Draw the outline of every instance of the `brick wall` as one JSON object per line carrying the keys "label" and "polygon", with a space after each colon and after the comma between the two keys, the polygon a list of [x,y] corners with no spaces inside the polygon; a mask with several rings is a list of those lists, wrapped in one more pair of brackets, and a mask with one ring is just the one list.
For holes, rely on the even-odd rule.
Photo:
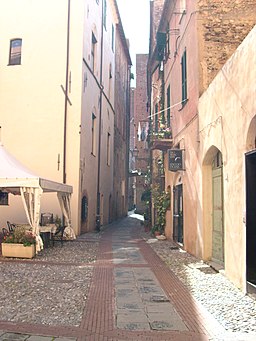
{"label": "brick wall", "polygon": [[256,22],[256,0],[216,0],[212,1],[206,0],[198,0],[198,7],[199,13],[198,20],[199,31],[200,57],[201,70],[203,76],[201,80],[200,93],[205,90],[221,68],[252,29]]}
{"label": "brick wall", "polygon": [[[147,148],[147,142],[145,139],[140,141],[137,134],[140,121],[141,130],[148,121],[147,102],[147,68],[148,54],[136,54],[136,84],[135,95],[134,116],[134,120],[136,132],[135,139],[135,145],[139,151],[138,155],[135,161],[135,167],[138,171],[139,169],[143,172],[146,172],[147,170],[149,154],[149,150]],[[143,176],[138,176],[136,180],[136,197],[137,212],[143,213],[145,209],[144,204],[141,200],[141,195],[144,190],[144,184],[145,180]]]}
{"label": "brick wall", "polygon": [[156,42],[156,35],[162,14],[163,8],[165,1],[166,0],[155,0],[150,3],[150,12],[151,10],[150,17],[151,15],[150,22],[150,26],[151,24],[150,31],[150,53],[152,52],[155,46]]}

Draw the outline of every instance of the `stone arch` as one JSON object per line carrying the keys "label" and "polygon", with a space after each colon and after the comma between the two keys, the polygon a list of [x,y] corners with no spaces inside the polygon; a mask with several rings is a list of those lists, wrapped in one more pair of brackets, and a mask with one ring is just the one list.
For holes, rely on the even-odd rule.
{"label": "stone arch", "polygon": [[246,140],[246,151],[250,151],[256,149],[256,114],[252,119],[249,125]]}
{"label": "stone arch", "polygon": [[212,175],[213,177],[212,164],[214,159],[218,152],[221,152],[216,146],[212,145],[207,151],[204,156],[202,164],[202,196],[203,228],[203,256],[204,260],[211,260],[212,256],[212,246],[213,240],[212,236],[213,230],[213,221],[212,217],[213,213],[213,192]]}
{"label": "stone arch", "polygon": [[247,291],[255,293],[256,290],[255,287],[256,282],[255,277],[256,268],[255,251],[256,243],[255,228],[256,220],[255,205],[256,195],[255,190],[256,180],[256,116],[254,116],[249,124],[246,139],[246,144],[245,165],[245,188],[246,198],[245,202],[246,212],[246,217],[245,221],[246,225],[246,271]]}

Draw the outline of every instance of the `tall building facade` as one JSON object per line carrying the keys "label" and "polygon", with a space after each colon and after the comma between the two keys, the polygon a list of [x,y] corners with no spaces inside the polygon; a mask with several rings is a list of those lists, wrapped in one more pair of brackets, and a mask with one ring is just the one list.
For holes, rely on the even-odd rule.
{"label": "tall building facade", "polygon": [[141,199],[142,195],[145,190],[145,176],[148,172],[149,160],[148,135],[149,129],[148,110],[147,89],[147,85],[145,81],[147,77],[147,68],[148,54],[136,54],[136,87],[134,91],[134,122],[133,120],[134,128],[134,147],[133,152],[134,156],[135,178],[135,199],[136,211],[141,214],[145,212],[145,202]]}
{"label": "tall building facade", "polygon": [[115,60],[115,107],[114,130],[115,131],[114,138],[114,177],[113,200],[114,204],[112,208],[112,213],[113,219],[117,219],[126,216],[128,211],[129,183],[128,185],[129,171],[130,119],[130,111],[131,113],[130,105],[131,101],[130,96],[131,91],[130,89],[131,67],[132,63],[130,57],[128,47],[129,45],[125,38],[122,26],[119,23],[117,26]]}
{"label": "tall building facade", "polygon": [[[110,221],[113,194],[114,178],[115,90],[116,38],[120,29],[124,36],[116,2],[112,0],[82,0],[32,1],[22,1],[13,0],[0,2],[0,34],[1,38],[0,77],[0,124],[2,128],[2,143],[14,156],[35,172],[47,178],[72,185],[73,193],[71,202],[72,226],[77,234],[92,230]],[[10,207],[1,207],[1,225],[7,220],[22,222],[25,218],[19,199],[11,197]],[[57,200],[50,195],[43,198],[42,211],[57,213],[58,207]],[[118,49],[125,49],[125,64],[129,54],[125,38]],[[129,111],[127,100],[124,112]],[[126,73],[121,77],[127,77],[127,70],[120,70]]]}
{"label": "tall building facade", "polygon": [[[255,1],[238,1],[234,4],[221,1],[181,1],[165,1],[162,7],[162,12],[155,36],[151,36],[151,46],[148,66],[150,79],[148,92],[151,103],[151,139],[153,182],[159,175],[159,165],[163,164],[162,172],[164,188],[170,192],[171,206],[166,215],[167,220],[164,234],[173,239],[187,251],[224,269],[227,276],[240,288],[246,290],[246,243],[242,236],[244,230],[243,219],[244,206],[240,204],[239,224],[227,205],[230,194],[227,189],[224,175],[228,160],[224,156],[227,144],[223,145],[224,131],[219,129],[219,136],[210,134],[219,125],[221,112],[214,119],[210,109],[199,112],[199,100],[225,64],[252,29],[256,19],[254,11]],[[233,252],[234,245],[240,245],[236,257]],[[154,16],[151,12],[151,27],[155,27]],[[208,151],[201,149],[210,136],[213,136],[207,141]],[[243,191],[238,194],[233,191],[233,196],[238,195],[245,196]],[[232,122],[231,111],[227,117]],[[159,164],[153,161],[159,159]],[[203,168],[209,172],[202,172]],[[236,270],[239,263],[239,271]]]}

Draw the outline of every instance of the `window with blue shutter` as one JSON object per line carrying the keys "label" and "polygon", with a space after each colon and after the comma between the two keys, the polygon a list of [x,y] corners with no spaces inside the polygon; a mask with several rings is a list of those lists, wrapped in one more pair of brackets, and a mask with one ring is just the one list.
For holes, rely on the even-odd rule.
{"label": "window with blue shutter", "polygon": [[182,80],[182,104],[183,106],[186,102],[187,98],[187,73],[186,50],[185,50],[182,56],[181,62]]}

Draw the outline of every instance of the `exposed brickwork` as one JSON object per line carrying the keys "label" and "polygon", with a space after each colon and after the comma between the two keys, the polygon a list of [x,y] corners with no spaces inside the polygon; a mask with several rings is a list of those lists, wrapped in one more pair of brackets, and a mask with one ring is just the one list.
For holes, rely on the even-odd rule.
{"label": "exposed brickwork", "polygon": [[203,70],[203,90],[201,87],[201,92],[206,89],[217,73],[255,25],[256,21],[256,0],[235,0],[231,1],[219,0],[212,1],[206,0],[199,0],[198,5],[199,15],[198,19],[199,29],[199,41],[202,47],[200,62]]}
{"label": "exposed brickwork", "polygon": [[165,0],[155,0],[151,2],[150,1],[151,11],[151,21],[150,19],[151,25],[151,29],[150,40],[151,38],[150,45],[150,54],[156,43],[156,35],[162,14],[163,7],[165,2]]}
{"label": "exposed brickwork", "polygon": [[[149,155],[149,151],[147,148],[146,134],[142,137],[138,138],[139,126],[140,124],[141,132],[145,129],[144,133],[148,134],[147,133],[148,129],[148,125],[147,96],[147,68],[148,54],[136,54],[136,81],[134,112],[135,136],[135,145],[138,149],[139,153],[135,161],[135,168],[138,170],[142,170],[142,172],[146,172],[147,170]],[[144,178],[140,177],[137,177],[136,182],[136,191],[137,197],[136,201],[137,207],[138,212],[143,213],[144,211],[144,203],[140,201],[141,195],[144,190]]]}

